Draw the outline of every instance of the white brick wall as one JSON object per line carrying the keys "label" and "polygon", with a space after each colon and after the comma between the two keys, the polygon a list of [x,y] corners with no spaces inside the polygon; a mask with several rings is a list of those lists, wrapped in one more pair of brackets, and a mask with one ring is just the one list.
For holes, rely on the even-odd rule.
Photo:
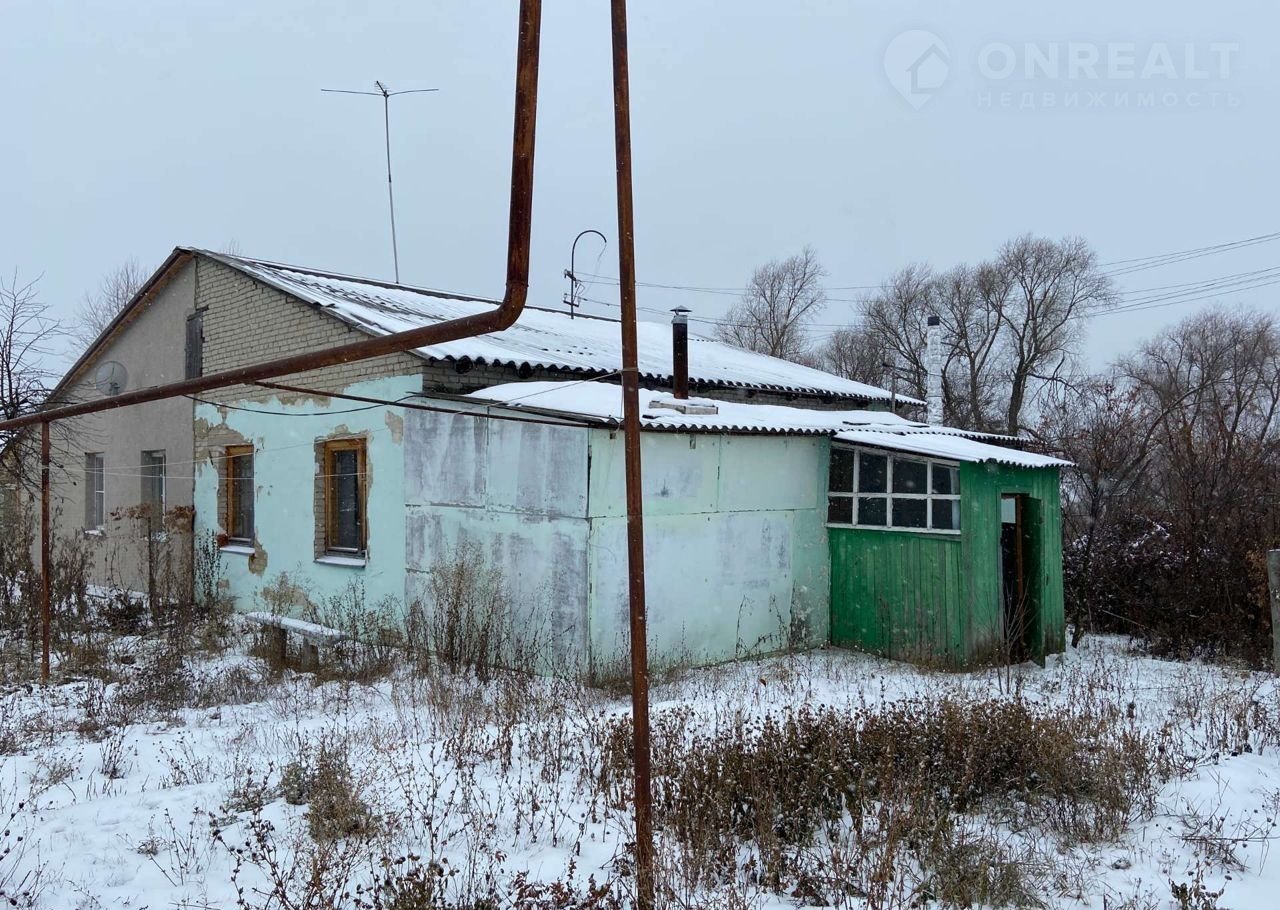
{"label": "white brick wall", "polygon": [[[337,346],[361,339],[368,336],[320,312],[314,307],[260,283],[220,263],[201,257],[197,266],[196,304],[205,310],[203,367],[206,374],[295,354]],[[357,381],[419,373],[423,362],[408,354],[394,354],[370,360],[319,369],[276,379],[282,383],[337,392]],[[202,397],[222,403],[247,399],[264,400],[276,393],[251,386],[237,386],[208,393]]]}

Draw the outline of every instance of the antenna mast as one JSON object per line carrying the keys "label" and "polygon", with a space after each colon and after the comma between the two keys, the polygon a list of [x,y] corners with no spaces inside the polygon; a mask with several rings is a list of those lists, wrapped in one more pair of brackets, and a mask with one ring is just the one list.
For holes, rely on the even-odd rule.
{"label": "antenna mast", "polygon": [[395,282],[400,283],[394,202],[390,148],[389,99],[393,96],[417,93],[436,92],[436,88],[391,91],[383,81],[375,80],[376,91],[372,92],[355,90],[323,89],[321,92],[353,94],[381,97],[384,103],[384,130],[388,185],[389,211]]}
{"label": "antenna mast", "polygon": [[603,233],[594,229],[588,229],[581,232],[576,236],[571,249],[571,264],[569,269],[565,270],[564,275],[570,282],[569,291],[564,300],[572,320],[579,305],[577,301],[577,293],[580,282],[576,274],[576,247],[579,240],[584,236],[590,234],[598,236],[607,245],[607,239]]}

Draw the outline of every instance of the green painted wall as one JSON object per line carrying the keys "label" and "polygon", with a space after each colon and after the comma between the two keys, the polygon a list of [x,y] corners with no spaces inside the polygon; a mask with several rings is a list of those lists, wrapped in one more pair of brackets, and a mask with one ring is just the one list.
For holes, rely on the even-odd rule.
{"label": "green painted wall", "polygon": [[1031,469],[967,463],[960,466],[962,530],[959,535],[830,528],[832,643],[856,647],[900,659],[964,666],[993,657],[1003,649],[1000,561],[1000,501],[1003,494],[1026,494],[1031,500],[1025,519],[1029,526],[1027,560],[1036,570],[1028,582],[1033,615],[1033,650],[1037,657],[1064,650],[1065,636],[1061,565],[1060,481],[1058,468]]}

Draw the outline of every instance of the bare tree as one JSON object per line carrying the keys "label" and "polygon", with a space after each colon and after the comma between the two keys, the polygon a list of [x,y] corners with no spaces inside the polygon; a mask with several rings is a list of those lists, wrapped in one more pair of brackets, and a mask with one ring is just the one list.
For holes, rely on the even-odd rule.
{"label": "bare tree", "polygon": [[1001,312],[993,299],[983,292],[990,280],[983,270],[961,265],[941,275],[935,281],[935,309],[942,322],[946,353],[944,357],[944,408],[949,420],[966,428],[987,431],[998,430],[1000,422],[996,415],[1003,399],[1002,371],[1005,352],[1003,341]]}
{"label": "bare tree", "polygon": [[1017,436],[1022,428],[1022,417],[1035,381],[1054,382],[1074,355],[1084,317],[1113,305],[1116,297],[1113,281],[1099,270],[1096,256],[1085,240],[1073,236],[1056,241],[1027,234],[1003,245],[994,262],[980,268],[980,284],[988,307],[997,312],[1004,327],[1009,357],[1008,379],[1009,391],[1004,431]]}
{"label": "bare tree", "polygon": [[1271,643],[1263,553],[1280,543],[1280,325],[1270,316],[1252,312],[1215,310],[1195,315],[1159,334],[1109,374],[1071,387],[1053,383],[1034,434],[1072,460],[1063,483],[1064,581],[1079,637],[1083,624],[1138,635],[1158,653],[1224,652],[1259,659],[1270,654]]}
{"label": "bare tree", "polygon": [[716,332],[719,339],[735,346],[776,357],[796,361],[804,360],[810,343],[805,328],[825,305],[825,293],[821,284],[826,273],[812,248],[806,246],[801,253],[781,261],[775,260],[755,270],[740,302],[731,308]]}
{"label": "bare tree", "polygon": [[835,375],[872,385],[888,387],[893,382],[889,374],[891,355],[883,337],[860,323],[853,326],[836,330],[813,350],[809,365]]}
{"label": "bare tree", "polygon": [[874,337],[880,339],[891,369],[896,371],[905,384],[903,392],[918,398],[925,398],[927,374],[925,355],[927,338],[926,329],[927,318],[934,313],[937,288],[935,276],[928,264],[918,263],[903,267],[882,284],[881,289],[863,301],[861,316],[865,329]]}
{"label": "bare tree", "polygon": [[1160,497],[1195,527],[1195,532],[1212,538],[1224,514],[1247,515],[1257,507],[1256,491],[1270,485],[1280,447],[1280,328],[1270,316],[1257,313],[1213,310],[1190,318],[1162,333],[1123,363],[1124,370],[1157,416],[1157,440],[1161,458]]}
{"label": "bare tree", "polygon": [[1099,548],[1114,542],[1111,531],[1134,511],[1134,503],[1151,502],[1150,470],[1154,437],[1161,416],[1150,412],[1141,394],[1123,374],[1113,370],[1075,384],[1056,384],[1049,389],[1037,424],[1032,434],[1043,447],[1063,454],[1072,464],[1062,472],[1062,513],[1064,544],[1068,551],[1067,570],[1073,647],[1078,645],[1087,628],[1094,627],[1115,591],[1110,575],[1095,571]]}
{"label": "bare tree", "polygon": [[[56,382],[56,374],[47,367],[47,360],[53,353],[53,342],[63,334],[58,324],[48,313],[48,306],[40,301],[37,290],[38,279],[26,282],[15,272],[12,278],[0,279],[0,418],[8,420],[33,413],[43,404]],[[1,464],[8,480],[24,480],[24,461],[12,444],[18,433],[2,433],[0,439]]]}
{"label": "bare tree", "polygon": [[85,294],[76,312],[72,329],[73,337],[81,349],[87,349],[107,327],[121,310],[131,301],[144,284],[148,275],[136,259],[131,258],[104,277],[96,291]]}

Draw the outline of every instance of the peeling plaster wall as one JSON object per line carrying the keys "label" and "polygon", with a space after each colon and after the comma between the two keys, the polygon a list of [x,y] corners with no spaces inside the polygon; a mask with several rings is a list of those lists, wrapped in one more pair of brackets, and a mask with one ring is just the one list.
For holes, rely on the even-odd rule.
{"label": "peeling plaster wall", "polygon": [[[273,412],[264,414],[203,404],[196,405],[196,458],[195,500],[198,531],[222,534],[224,517],[219,507],[219,461],[224,445],[250,443],[255,446],[255,546],[253,554],[224,551],[222,558],[228,590],[242,611],[264,607],[260,593],[286,573],[314,604],[344,593],[352,582],[362,585],[368,605],[392,597],[398,606],[404,595],[405,520],[403,410],[391,406],[366,409],[352,401],[284,394],[261,401],[239,402],[238,406]],[[317,441],[338,434],[367,437],[368,491],[367,495],[368,561],[364,568],[318,563],[314,548],[316,517],[314,498]],[[414,391],[420,380],[416,374],[355,383],[345,388],[350,394],[396,400]]]}
{"label": "peeling plaster wall", "polygon": [[[450,561],[463,541],[478,543],[490,565],[500,567],[520,624],[543,643],[551,666],[610,677],[626,669],[628,636],[626,533],[622,435],[608,430],[512,423],[468,415],[406,412],[406,599],[423,601],[432,567]],[[642,435],[645,484],[646,576],[651,660],[654,664],[707,663],[780,650],[789,643],[816,644],[828,639],[829,593],[825,498],[828,440],[649,433]]]}
{"label": "peeling plaster wall", "polygon": [[[684,663],[708,663],[780,650],[789,643],[812,645],[827,640],[829,628],[829,570],[825,516],[825,485],[829,443],[827,439],[646,433],[642,436],[645,518],[646,593],[651,661],[657,666]],[[591,449],[590,522],[590,603],[592,656],[597,672],[611,674],[626,667],[628,628],[625,498],[622,434],[593,429]]]}
{"label": "peeling plaster wall", "polygon": [[406,599],[431,607],[425,595],[433,568],[452,562],[462,545],[478,545],[489,567],[498,567],[527,642],[536,643],[547,661],[541,670],[583,671],[586,653],[588,436],[587,429],[492,420],[477,416],[411,411],[405,412],[405,525]]}
{"label": "peeling plaster wall", "polygon": [[[262,590],[286,574],[314,601],[340,594],[351,581],[363,583],[370,604],[386,597],[427,608],[431,571],[454,560],[461,545],[478,545],[488,566],[499,568],[520,628],[546,659],[539,670],[611,675],[625,668],[627,652],[627,566],[622,434],[603,429],[490,420],[482,416],[385,407],[350,413],[352,402],[283,398],[247,405],[301,416],[286,417],[198,405],[196,503],[201,529],[219,533],[218,459],[223,445],[252,442],[255,447],[257,545],[254,552],[224,555],[229,588],[241,609],[260,607]],[[642,438],[645,482],[647,585],[651,658],[655,665],[716,662],[828,639],[829,575],[825,519],[826,439],[645,433]],[[327,565],[313,559],[315,442],[340,430],[369,435],[369,563],[365,570]],[[351,392],[390,400],[407,394],[413,376],[356,384]]]}

